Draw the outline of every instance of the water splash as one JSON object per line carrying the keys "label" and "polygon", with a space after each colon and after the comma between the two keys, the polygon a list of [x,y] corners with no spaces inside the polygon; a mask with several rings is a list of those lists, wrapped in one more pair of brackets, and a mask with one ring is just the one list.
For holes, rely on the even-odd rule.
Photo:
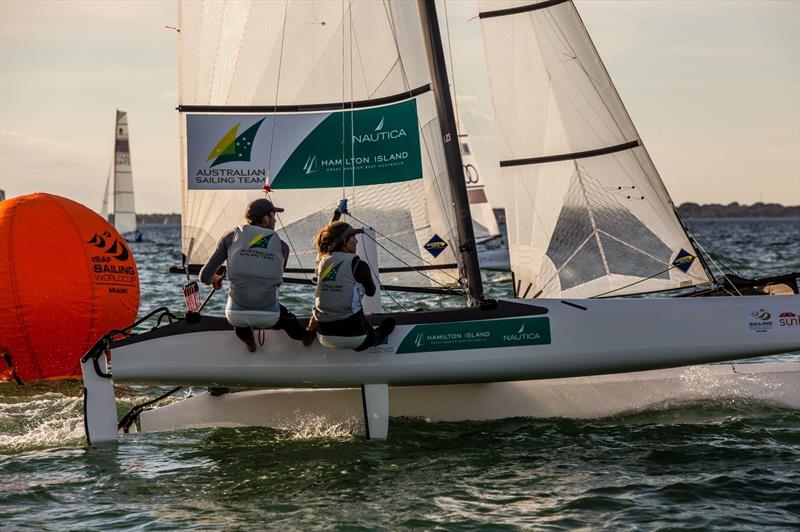
{"label": "water splash", "polygon": [[0,454],[13,454],[30,450],[57,447],[70,447],[81,446],[85,443],[83,425],[82,398],[65,396],[59,393],[51,392],[32,397],[6,396],[0,397]]}

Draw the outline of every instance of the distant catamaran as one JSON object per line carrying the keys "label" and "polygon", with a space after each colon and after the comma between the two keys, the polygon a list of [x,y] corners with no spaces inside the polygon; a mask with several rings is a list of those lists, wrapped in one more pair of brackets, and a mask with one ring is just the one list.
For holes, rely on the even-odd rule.
{"label": "distant catamaran", "polygon": [[112,222],[112,218],[109,215],[109,195],[110,185],[113,181],[113,223],[116,230],[127,240],[137,242],[142,241],[142,234],[138,228],[136,218],[128,133],[127,115],[126,111],[116,110],[114,162],[109,170],[102,203],[101,213],[103,217]]}

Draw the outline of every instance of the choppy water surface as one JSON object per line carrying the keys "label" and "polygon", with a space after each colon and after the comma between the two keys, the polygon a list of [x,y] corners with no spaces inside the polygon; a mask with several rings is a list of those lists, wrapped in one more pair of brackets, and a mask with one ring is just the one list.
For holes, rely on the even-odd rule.
{"label": "choppy water surface", "polygon": [[[330,428],[302,418],[293,432],[264,429],[213,429],[170,433],[129,435],[113,450],[88,450],[83,447],[81,386],[75,382],[57,386],[18,388],[0,385],[0,529],[223,528],[344,528],[348,529],[443,528],[638,528],[797,529],[800,519],[800,413],[762,405],[704,403],[594,421],[517,419],[480,423],[430,423],[423,420],[393,420],[389,442],[364,442],[357,423]],[[746,276],[800,270],[800,243],[796,229],[799,220],[711,220],[689,222],[700,242],[728,265]],[[180,308],[182,277],[162,273],[178,261],[177,228],[154,228],[148,233],[151,241],[133,246],[142,275],[143,311],[162,305]],[[121,388],[119,412],[161,391],[156,388]],[[308,308],[309,290],[295,287],[284,291],[285,302],[295,309]],[[488,291],[497,296],[509,295],[509,276],[488,273]],[[397,305],[417,307],[459,303],[455,299],[398,298]],[[219,314],[225,302],[217,295],[208,308]]]}

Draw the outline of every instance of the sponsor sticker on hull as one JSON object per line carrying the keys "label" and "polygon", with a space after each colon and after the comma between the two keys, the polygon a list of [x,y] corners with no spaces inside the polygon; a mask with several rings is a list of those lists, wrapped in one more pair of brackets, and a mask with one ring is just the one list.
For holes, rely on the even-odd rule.
{"label": "sponsor sticker on hull", "polygon": [[517,318],[497,320],[483,320],[463,322],[427,324],[416,326],[404,337],[397,350],[397,354],[423,353],[427,352],[525,346],[534,345],[546,345],[551,343],[549,317],[536,317],[534,318]]}
{"label": "sponsor sticker on hull", "polygon": [[757,333],[765,333],[773,329],[773,318],[772,313],[763,308],[759,308],[752,311],[749,315],[747,321],[749,331]]}
{"label": "sponsor sticker on hull", "polygon": [[782,328],[800,328],[800,314],[789,311],[785,311],[780,313],[778,319],[778,326]]}

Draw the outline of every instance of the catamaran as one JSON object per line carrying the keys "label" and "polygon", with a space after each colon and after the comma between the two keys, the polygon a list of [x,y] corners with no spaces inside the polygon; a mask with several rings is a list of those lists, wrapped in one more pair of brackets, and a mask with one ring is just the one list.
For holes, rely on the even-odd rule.
{"label": "catamaran", "polygon": [[[389,417],[406,387],[414,387],[415,397],[439,400],[478,390],[524,389],[530,379],[582,378],[730,360],[800,350],[800,297],[592,298],[579,296],[581,285],[617,295],[707,283],[705,271],[675,216],[664,209],[671,204],[571,1],[482,3],[480,17],[491,66],[494,53],[515,59],[508,64],[534,64],[546,77],[520,76],[516,85],[492,87],[527,102],[516,120],[498,112],[509,140],[502,152],[503,180],[510,180],[512,217],[540,215],[523,209],[527,187],[538,188],[536,208],[557,212],[554,226],[519,222],[510,242],[517,299],[489,300],[484,294],[435,4],[434,0],[380,2],[183,2],[180,7],[180,98],[183,271],[193,274],[210,255],[220,234],[239,224],[245,204],[264,194],[287,211],[280,214],[278,232],[292,249],[286,282],[313,283],[314,251],[305,247],[342,197],[350,199],[350,221],[365,228],[359,253],[380,275],[381,291],[403,290],[464,295],[464,308],[381,313],[380,296],[364,303],[376,323],[391,314],[397,325],[387,341],[364,352],[300,346],[278,331],[265,331],[263,344],[252,354],[246,351],[224,318],[207,316],[182,321],[163,308],[139,320],[157,319],[155,328],[140,334],[110,331],[82,359],[87,437],[94,445],[116,440],[118,429],[113,387],[115,382],[209,386],[359,389],[368,438],[386,438]],[[529,244],[530,236],[545,229],[570,239],[591,228],[572,254],[544,256]],[[233,393],[203,398],[204,423],[226,424],[214,415],[250,396]],[[274,410],[262,417],[251,411],[244,422],[255,425],[275,417]],[[541,298],[552,285],[571,297]],[[498,407],[495,417],[533,411]],[[272,404],[286,406],[287,396],[271,394]],[[643,184],[627,184],[637,173],[649,178]],[[525,115],[550,118],[545,127]],[[483,419],[477,407],[461,414]],[[113,376],[107,365],[106,351],[112,352]],[[351,406],[352,392],[341,400]]]}
{"label": "catamaran", "polygon": [[[128,131],[127,112],[116,110],[114,157],[107,178],[101,208],[101,215],[108,220],[113,220],[113,224],[116,230],[129,242],[139,242],[144,237],[138,227],[136,217]],[[113,193],[113,211],[109,213],[109,192]]]}

